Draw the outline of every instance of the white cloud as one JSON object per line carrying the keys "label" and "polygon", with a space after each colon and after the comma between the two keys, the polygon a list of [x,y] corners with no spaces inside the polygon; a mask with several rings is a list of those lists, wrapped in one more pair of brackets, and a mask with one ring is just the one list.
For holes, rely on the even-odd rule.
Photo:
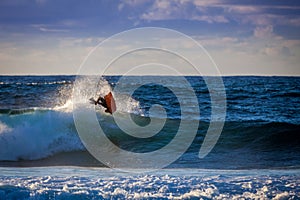
{"label": "white cloud", "polygon": [[181,11],[181,9],[180,11],[176,5],[175,7],[176,2],[175,1],[171,3],[169,1],[165,0],[155,0],[155,1],[149,10],[144,13],[141,15],[141,19],[148,20],[161,20],[172,19],[181,18],[183,17]]}
{"label": "white cloud", "polygon": [[203,37],[195,36],[194,39],[199,42],[199,44],[203,45],[203,47],[208,49],[210,52],[210,50],[224,52],[235,52],[233,51],[242,52],[248,52],[252,51],[250,49],[249,41],[235,37],[223,37],[205,36]]}
{"label": "white cloud", "polygon": [[162,9],[166,9],[170,8],[171,3],[169,2],[171,1],[161,0],[156,0],[156,4],[157,8]]}
{"label": "white cloud", "polygon": [[300,26],[300,17],[294,17],[292,18],[289,16],[278,15],[265,13],[256,13],[258,14],[245,15],[240,21],[245,24],[262,25],[274,25],[272,26],[279,25],[298,26]]}
{"label": "white cloud", "polygon": [[[140,16],[141,19],[146,20],[152,21],[153,20],[163,20],[182,19],[199,21],[203,21],[209,23],[225,23],[229,22],[227,18],[223,15],[218,14],[210,15],[211,14],[205,12],[201,13],[200,10],[201,10],[203,5],[207,5],[206,1],[199,1],[177,0],[172,1],[162,0],[156,0],[149,9]],[[191,5],[195,8],[191,10]],[[213,1],[216,2],[220,2],[218,1]]]}
{"label": "white cloud", "polygon": [[68,32],[68,30],[64,29],[52,29],[40,27],[39,30],[43,32]]}
{"label": "white cloud", "polygon": [[291,56],[292,54],[289,48],[287,47],[272,47],[274,48],[270,47],[266,47],[268,48],[265,48],[263,52],[267,55],[270,56],[280,56],[282,55],[287,56]]}
{"label": "white cloud", "polygon": [[132,6],[137,6],[143,4],[147,2],[151,1],[153,0],[122,0],[121,3],[122,4],[126,4]]}
{"label": "white cloud", "polygon": [[288,40],[282,37],[276,36],[273,32],[271,27],[266,26],[266,27],[257,28],[257,33],[260,38],[254,36],[245,38],[229,37],[199,36],[192,37],[195,39],[207,49],[223,74],[228,75],[238,74],[279,75],[300,75],[300,70],[299,66],[300,60],[300,40]]}
{"label": "white cloud", "polygon": [[265,38],[273,36],[273,27],[270,25],[266,26],[259,26],[255,28],[254,32],[254,36],[260,38]]}
{"label": "white cloud", "polygon": [[[207,49],[207,50],[218,65],[220,70],[224,75],[235,74],[281,74],[290,73],[294,75],[300,75],[300,71],[295,66],[299,66],[300,58],[300,40],[287,40],[273,35],[270,39],[252,37],[252,38],[223,37],[205,36],[198,36],[192,37]],[[80,38],[72,37],[48,38],[42,37],[33,39],[22,44],[18,43],[0,43],[0,74],[34,74],[57,74],[61,73],[66,74],[75,74],[80,65],[91,49],[105,38],[87,37]],[[175,39],[169,38],[165,38],[161,41],[163,46],[169,47],[169,45],[173,45],[172,48],[189,51],[191,48],[189,45]],[[266,34],[271,32],[271,28],[266,28],[261,31]],[[128,49],[129,47],[123,46],[119,46],[120,49]],[[197,56],[198,52],[191,52]]]}
{"label": "white cloud", "polygon": [[118,11],[124,10],[123,9],[125,5],[124,4],[124,3],[122,3],[118,5]]}
{"label": "white cloud", "polygon": [[216,23],[214,22],[221,23],[228,23],[229,21],[228,19],[221,15],[216,15],[212,16],[206,15],[203,15],[199,16],[195,16],[191,17],[192,20],[203,21],[209,23]]}
{"label": "white cloud", "polygon": [[196,6],[203,7],[214,6],[221,5],[225,2],[224,1],[220,0],[208,0],[210,1],[204,0],[190,0],[190,2]]}
{"label": "white cloud", "polygon": [[285,25],[300,26],[300,17],[296,17],[292,18],[282,17],[280,23],[280,24]]}
{"label": "white cloud", "polygon": [[79,68],[80,65],[91,50],[93,48],[98,44],[100,38],[78,38],[52,37],[48,36],[41,36],[20,42],[19,39],[12,43],[0,43],[0,74],[75,74]]}
{"label": "white cloud", "polygon": [[[232,20],[238,23],[259,26],[266,26],[270,25],[274,26],[279,25],[300,26],[300,17],[294,16],[292,17],[288,15],[278,13],[274,14],[269,11],[272,10],[276,10],[280,11],[281,9],[290,10],[300,10],[299,6],[272,5],[244,4],[241,2],[233,2],[222,0],[171,0],[173,1],[165,0],[156,0],[152,1],[148,0],[124,0],[119,6],[122,10],[124,4],[129,6],[142,8],[143,12],[139,14],[139,19],[151,21],[160,20],[168,20],[179,19],[202,21],[209,23],[227,23]],[[148,5],[145,7],[141,7],[141,5]]]}
{"label": "white cloud", "polygon": [[39,30],[39,31],[44,32],[69,32],[69,30],[67,29],[54,28],[54,26],[53,25],[37,24],[32,24],[31,27],[32,27]]}
{"label": "white cloud", "polygon": [[119,11],[123,10],[125,6],[134,7],[138,7],[145,4],[145,3],[153,1],[151,0],[121,0],[119,6],[118,4],[118,9]]}
{"label": "white cloud", "polygon": [[262,8],[255,6],[236,5],[231,5],[227,6],[223,5],[224,6],[221,6],[225,8],[227,12],[232,13],[245,14],[249,14],[249,13],[253,14],[254,13],[258,13],[262,11]]}

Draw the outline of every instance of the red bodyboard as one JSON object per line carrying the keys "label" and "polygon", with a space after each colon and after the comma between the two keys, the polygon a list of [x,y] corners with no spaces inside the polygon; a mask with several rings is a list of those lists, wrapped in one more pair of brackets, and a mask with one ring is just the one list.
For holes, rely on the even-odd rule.
{"label": "red bodyboard", "polygon": [[107,111],[105,112],[109,112],[111,114],[115,112],[116,110],[116,106],[115,101],[111,92],[110,92],[104,97],[107,107]]}

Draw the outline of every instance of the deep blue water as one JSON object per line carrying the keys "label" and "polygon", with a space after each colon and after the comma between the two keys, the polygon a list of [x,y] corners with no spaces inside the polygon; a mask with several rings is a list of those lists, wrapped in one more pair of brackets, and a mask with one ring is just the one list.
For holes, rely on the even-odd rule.
{"label": "deep blue water", "polygon": [[[107,113],[100,107],[96,107],[99,124],[103,127],[108,138],[121,149],[131,152],[140,153],[146,153],[158,150],[171,142],[174,138],[182,120],[198,125],[197,133],[192,143],[185,153],[174,162],[167,166],[167,170],[177,169],[181,171],[175,173],[175,178],[157,175],[153,176],[128,177],[116,176],[115,187],[108,188],[101,193],[103,198],[133,198],[135,191],[146,199],[147,188],[141,186],[131,190],[129,185],[139,182],[146,184],[154,183],[157,179],[157,191],[161,186],[166,185],[165,191],[160,191],[162,198],[170,198],[171,193],[182,198],[202,197],[207,198],[213,197],[228,198],[247,196],[251,198],[274,198],[277,194],[289,198],[299,195],[299,181],[300,158],[300,77],[257,77],[253,76],[237,77],[223,77],[226,94],[226,118],[222,133],[217,143],[209,154],[203,158],[199,158],[198,154],[206,134],[211,118],[212,111],[211,92],[217,92],[219,86],[214,87],[214,91],[209,91],[202,77],[185,77],[188,81],[196,95],[196,99],[191,98],[183,83],[175,77],[128,77],[130,81],[122,85],[118,84],[119,76],[111,76],[99,80],[97,94],[103,95],[117,86],[122,89],[120,93],[114,93],[117,100],[117,112],[123,113],[131,113],[131,117],[137,124],[144,126],[150,123],[149,112],[150,107],[156,104],[162,105],[166,111],[166,116],[159,112],[155,113],[152,117],[156,119],[166,119],[165,125],[157,135],[149,138],[136,138],[123,132]],[[0,199],[7,198],[10,194],[13,200],[15,193],[20,199],[25,199],[32,194],[39,199],[50,198],[54,195],[63,199],[76,197],[71,195],[79,191],[83,192],[78,198],[93,198],[100,194],[96,193],[98,187],[114,181],[107,177],[97,181],[96,189],[91,187],[94,174],[90,167],[105,167],[89,154],[79,137],[73,119],[73,102],[72,93],[76,76],[0,76],[0,166],[6,167],[0,175]],[[195,177],[185,178],[185,169],[192,169],[197,170],[215,170],[216,174],[223,170],[247,170],[244,175],[222,176],[216,177],[210,174],[203,175],[199,178]],[[70,176],[61,179],[57,178],[63,175],[50,166],[74,166],[73,173],[79,173],[77,166],[87,166],[87,175],[83,179]],[[26,173],[30,173],[37,166],[44,166],[45,172],[36,176],[26,177]],[[81,180],[93,189],[81,190],[75,187]],[[183,99],[183,104],[187,106],[187,114],[183,117],[178,95]],[[43,189],[31,185],[45,180],[50,172],[50,179],[44,183]],[[269,174],[268,170],[281,170],[289,175],[279,175]],[[30,167],[19,175],[14,176],[20,166]],[[88,80],[80,83],[85,90],[89,90]],[[252,179],[251,170],[257,170],[258,176]],[[138,89],[130,97],[130,90],[138,85]],[[206,184],[201,185],[202,177],[208,177]],[[53,186],[58,182],[63,183],[59,189]],[[124,191],[115,189],[122,188],[123,180],[126,187]],[[150,79],[154,84],[142,84]],[[57,176],[51,176],[50,170],[54,170]],[[172,88],[178,91],[177,96],[172,92]],[[51,188],[49,192],[43,191],[45,187]],[[260,175],[262,170],[268,171],[264,175]],[[175,189],[187,185],[181,191]],[[152,195],[158,192],[149,189]],[[199,106],[200,116],[196,111]],[[184,132],[189,135],[189,128]],[[107,173],[101,170],[99,174]],[[295,170],[290,176],[291,169]],[[70,188],[65,188],[64,183]],[[269,190],[265,188],[266,184]]]}
{"label": "deep blue water", "polygon": [[[120,100],[119,110],[133,113],[133,117],[137,123],[146,123],[150,107],[155,104],[161,104],[167,111],[167,120],[165,126],[160,133],[153,137],[145,139],[138,139],[122,133],[115,124],[107,126],[107,134],[113,142],[119,144],[123,149],[136,152],[147,152],[157,150],[170,142],[176,133],[181,119],[181,108],[176,96],[169,88],[175,87],[181,91],[186,104],[190,104],[191,109],[188,116],[190,123],[199,123],[197,134],[193,143],[185,154],[168,167],[216,168],[220,169],[259,168],[299,168],[300,164],[300,106],[300,77],[223,77],[226,93],[226,101],[227,105],[225,125],[220,138],[217,144],[209,155],[203,159],[199,159],[197,154],[202,143],[208,127],[211,115],[211,103],[210,94],[203,79],[199,77],[186,77],[195,92],[198,102],[185,95],[185,88],[173,77],[129,77],[130,84],[120,85],[123,96]],[[0,157],[1,161],[35,160],[45,158],[62,152],[77,151],[85,151],[77,135],[72,116],[72,89],[76,76],[1,76],[0,81],[0,96],[1,150]],[[103,88],[109,85],[112,89],[116,86],[120,77],[112,76],[100,81],[98,87]],[[143,85],[135,90],[130,101],[126,99],[131,86]],[[199,104],[200,115],[193,114],[193,107]],[[142,85],[145,80],[153,80],[153,84]],[[26,141],[28,137],[37,139],[37,141]],[[30,147],[33,142],[41,143],[34,147]],[[103,110],[100,110],[99,119],[103,116]],[[99,123],[105,124],[110,123],[105,120]],[[217,160],[223,160],[219,164]],[[156,117],[161,117],[158,113]]]}

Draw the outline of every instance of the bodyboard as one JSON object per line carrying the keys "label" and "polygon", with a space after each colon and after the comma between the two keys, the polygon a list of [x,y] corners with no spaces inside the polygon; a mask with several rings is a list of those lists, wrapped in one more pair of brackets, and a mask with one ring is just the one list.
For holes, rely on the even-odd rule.
{"label": "bodyboard", "polygon": [[109,92],[104,98],[107,105],[107,112],[109,112],[111,114],[115,112],[116,110],[116,106],[115,101],[111,92]]}

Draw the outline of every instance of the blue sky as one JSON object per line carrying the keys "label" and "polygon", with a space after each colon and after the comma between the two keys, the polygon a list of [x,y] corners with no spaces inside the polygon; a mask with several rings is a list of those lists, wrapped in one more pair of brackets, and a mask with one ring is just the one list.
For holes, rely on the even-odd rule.
{"label": "blue sky", "polygon": [[221,73],[227,75],[253,74],[258,75],[300,75],[300,1],[296,0],[200,0],[127,0],[114,1],[106,0],[0,0],[0,74],[76,74],[80,65],[91,49],[106,38],[112,35],[128,29],[151,26],[174,29],[190,36],[206,48],[217,64]]}

